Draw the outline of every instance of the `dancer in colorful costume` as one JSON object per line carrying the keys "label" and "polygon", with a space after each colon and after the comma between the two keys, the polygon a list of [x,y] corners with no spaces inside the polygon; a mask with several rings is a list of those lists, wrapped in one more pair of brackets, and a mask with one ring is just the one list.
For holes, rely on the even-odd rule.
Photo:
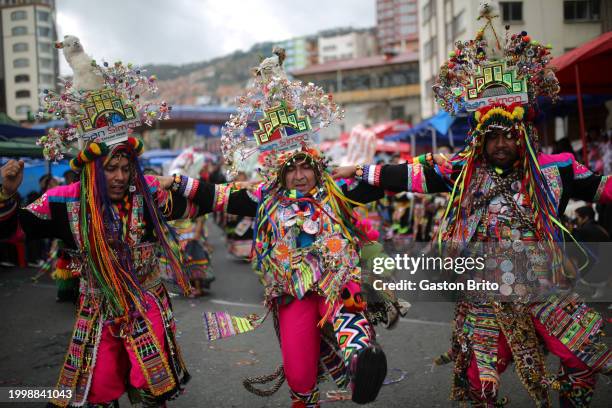
{"label": "dancer in colorful costume", "polygon": [[[195,218],[195,220],[187,219],[182,219],[170,222],[170,224],[178,235],[182,252],[183,264],[183,271],[187,276],[192,288],[191,292],[189,296],[194,298],[202,296],[211,288],[211,284],[215,279],[212,268],[208,245],[206,241],[207,237],[206,226],[206,215]],[[166,265],[167,259],[162,257],[161,261],[162,265]]]}
{"label": "dancer in colorful costume", "polygon": [[[297,81],[289,81],[282,70],[283,52],[277,49],[275,57],[268,58],[257,68],[253,86],[239,101],[238,114],[232,117],[225,127],[222,141],[226,162],[234,174],[250,154],[266,152],[265,165],[260,169],[264,182],[251,189],[229,185],[201,183],[194,194],[202,209],[255,217],[254,259],[253,265],[265,289],[265,304],[273,316],[282,351],[283,367],[277,371],[278,386],[287,378],[294,407],[317,407],[319,399],[318,380],[321,375],[329,374],[341,388],[351,386],[353,402],[366,403],[375,399],[386,376],[386,356],[376,342],[372,326],[366,315],[366,305],[361,293],[360,245],[368,239],[356,226],[352,206],[382,198],[382,190],[360,183],[339,186],[330,178],[323,155],[313,146],[317,130],[337,119],[342,113],[331,97],[313,84],[304,85]],[[241,318],[222,313],[205,313],[205,322],[209,339],[214,340],[255,329],[264,320],[254,316]],[[162,185],[180,190],[190,182],[179,176],[174,180],[165,178]],[[257,131],[247,131],[247,125],[259,118]],[[251,390],[253,380],[246,383]]]}
{"label": "dancer in colorful costume", "polygon": [[[178,235],[184,261],[183,270],[188,277],[192,288],[190,297],[198,297],[204,295],[210,288],[215,278],[212,270],[210,248],[207,242],[208,235],[206,226],[207,216],[203,215],[194,219],[184,218],[170,223]],[[195,147],[188,147],[171,164],[169,174],[180,173],[199,180],[201,172],[206,165],[207,152]],[[163,256],[161,260],[164,266],[167,262]]]}
{"label": "dancer in colorful costume", "polygon": [[[238,216],[231,214],[224,214],[219,224],[223,229],[225,234],[228,251],[232,256],[240,260],[249,261],[251,257],[253,230],[253,218]],[[238,172],[234,180],[239,183],[248,181],[248,175],[244,172]]]}
{"label": "dancer in colorful costume", "polygon": [[[456,254],[456,249],[469,248],[487,256],[484,270],[474,277],[499,283],[499,292],[465,292],[456,307],[451,350],[436,360],[437,364],[455,362],[451,399],[470,402],[475,406],[499,406],[498,392],[501,373],[514,361],[518,376],[537,406],[551,406],[550,389],[559,390],[561,407],[585,407],[590,403],[598,373],[610,373],[611,353],[602,340],[602,318],[575,294],[565,291],[576,277],[573,269],[565,262],[561,248],[567,231],[558,220],[570,198],[602,203],[612,202],[612,178],[595,174],[577,162],[571,154],[548,155],[541,152],[535,126],[536,96],[556,97],[559,87],[555,74],[546,67],[550,59],[549,49],[530,39],[526,32],[506,35],[505,44],[500,30],[491,34],[495,17],[485,10],[482,14],[486,24],[473,41],[458,42],[450,60],[443,65],[434,91],[442,108],[452,112],[465,108],[472,113],[472,127],[465,148],[448,161],[427,153],[408,165],[362,166],[338,169],[335,176],[344,177],[355,174],[357,179],[391,190],[424,193],[451,192],[450,200],[436,239],[440,247]],[[561,360],[559,375],[547,376],[540,342]]]}
{"label": "dancer in colorful costume", "polygon": [[[85,142],[85,147],[71,162],[71,168],[80,171],[80,182],[51,189],[28,207],[21,209],[13,198],[23,178],[23,162],[9,161],[1,170],[3,183],[0,192],[0,236],[10,235],[20,226],[30,238],[46,237],[62,239],[70,261],[64,269],[81,276],[79,301],[74,330],[56,389],[60,394],[50,402],[55,406],[118,407],[117,399],[129,388],[137,390],[130,396],[139,396],[143,406],[152,407],[164,406],[167,399],[176,396],[189,378],[175,338],[175,323],[168,293],[162,283],[158,259],[162,255],[169,259],[167,275],[188,291],[188,283],[181,273],[178,241],[172,230],[167,226],[166,219],[189,215],[187,199],[160,189],[157,179],[143,175],[137,156],[143,151],[142,141],[128,136],[128,129],[149,122],[154,117],[165,118],[167,105],[162,104],[158,110],[151,103],[141,104],[139,97],[156,90],[155,78],[143,76],[137,68],[119,63],[99,67],[89,59],[87,67],[75,72],[75,83],[102,83],[98,89],[77,89],[68,81],[61,95],[45,90],[44,111],[69,122],[68,128],[53,129],[40,140],[48,160],[59,159],[72,141]],[[67,37],[60,45],[68,56],[83,58],[83,48],[75,37]]]}

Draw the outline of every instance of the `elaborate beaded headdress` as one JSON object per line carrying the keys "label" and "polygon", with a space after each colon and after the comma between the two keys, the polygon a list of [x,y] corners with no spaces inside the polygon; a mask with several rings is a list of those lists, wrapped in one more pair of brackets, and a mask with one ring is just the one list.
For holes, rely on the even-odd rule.
{"label": "elaborate beaded headdress", "polygon": [[257,154],[261,155],[259,172],[266,182],[272,182],[276,179],[282,166],[299,152],[304,153],[313,158],[317,168],[322,172],[326,164],[316,146],[318,139],[317,132],[343,116],[343,112],[333,101],[332,95],[324,92],[322,88],[311,83],[305,84],[287,78],[282,66],[285,54],[284,50],[276,48],[273,57],[265,58],[258,67],[253,70],[254,78],[251,86],[247,88],[246,93],[237,99],[238,110],[223,127],[222,148],[226,164],[229,168],[230,175],[235,175],[239,169],[240,163]]}
{"label": "elaborate beaded headdress", "polygon": [[537,96],[547,96],[555,100],[560,89],[558,81],[552,69],[547,67],[552,57],[550,53],[550,45],[545,46],[534,40],[525,31],[511,34],[507,25],[504,39],[500,38],[502,29],[495,29],[495,20],[500,17],[494,14],[493,3],[485,2],[481,7],[479,20],[484,20],[485,24],[477,33],[473,40],[456,42],[456,47],[442,67],[433,88],[436,99],[441,108],[451,113],[456,113],[462,110],[475,111],[486,106],[519,104],[524,105],[535,104]]}
{"label": "elaborate beaded headdress", "polygon": [[145,71],[130,64],[125,64],[119,61],[112,64],[105,62],[100,66],[85,53],[79,39],[73,36],[65,36],[64,41],[56,43],[56,48],[62,48],[67,61],[73,70],[73,80],[63,82],[63,89],[59,93],[52,90],[44,90],[41,96],[42,105],[37,116],[41,119],[62,119],[66,121],[66,126],[62,128],[51,128],[46,136],[40,137],[38,144],[42,146],[45,158],[49,160],[58,160],[64,158],[64,153],[77,141],[80,149],[88,145],[70,162],[73,168],[78,169],[85,163],[106,152],[109,146],[126,141],[133,128],[146,124],[150,126],[154,120],[168,119],[171,108],[165,102],[157,103],[146,98],[157,92],[156,76],[145,76]]}

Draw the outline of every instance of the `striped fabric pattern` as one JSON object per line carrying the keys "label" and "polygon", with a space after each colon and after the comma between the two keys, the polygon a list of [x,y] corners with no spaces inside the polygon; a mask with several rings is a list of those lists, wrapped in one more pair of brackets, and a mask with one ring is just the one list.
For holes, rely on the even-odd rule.
{"label": "striped fabric pattern", "polygon": [[248,318],[233,316],[226,312],[205,312],[203,316],[206,333],[209,341],[225,338],[255,330],[262,323],[250,317]]}
{"label": "striped fabric pattern", "polygon": [[550,330],[551,334],[557,338],[567,347],[583,362],[595,371],[610,368],[612,353],[600,339],[603,321],[600,315],[580,300],[578,294],[572,294],[564,297],[552,296],[546,302],[534,304],[531,308],[531,313]]}

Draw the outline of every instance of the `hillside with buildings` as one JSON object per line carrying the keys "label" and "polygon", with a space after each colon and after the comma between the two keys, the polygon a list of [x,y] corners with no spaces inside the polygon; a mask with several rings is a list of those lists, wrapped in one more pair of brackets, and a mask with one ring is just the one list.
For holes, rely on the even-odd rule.
{"label": "hillside with buildings", "polygon": [[175,105],[226,105],[231,104],[250,77],[251,68],[258,65],[261,58],[270,55],[274,43],[261,43],[255,45],[247,51],[237,51],[229,55],[202,62],[193,63],[180,66],[151,64],[144,67],[151,73],[155,74],[159,80],[160,96],[169,103]]}
{"label": "hillside with buildings", "polygon": [[176,105],[230,105],[249,79],[252,68],[258,65],[261,59],[271,55],[272,50],[275,45],[286,49],[285,70],[290,73],[314,65],[342,60],[348,60],[376,55],[378,52],[375,29],[371,28],[367,29],[355,29],[348,27],[327,30],[311,35],[289,39],[276,43],[269,42],[256,44],[247,51],[236,51],[229,55],[216,58],[209,61],[197,62],[179,66],[151,64],[143,67],[158,77],[161,97],[170,103]]}

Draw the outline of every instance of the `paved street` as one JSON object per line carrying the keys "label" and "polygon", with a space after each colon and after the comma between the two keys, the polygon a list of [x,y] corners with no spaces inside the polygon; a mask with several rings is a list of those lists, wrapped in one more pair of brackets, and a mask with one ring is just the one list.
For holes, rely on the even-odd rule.
{"label": "paved street", "polygon": [[[173,300],[178,322],[178,338],[193,378],[181,398],[170,403],[170,407],[284,407],[289,405],[288,392],[286,385],[271,398],[263,398],[250,394],[240,385],[244,377],[271,373],[281,361],[278,346],[271,320],[254,333],[220,341],[210,345],[205,340],[201,316],[203,311],[224,310],[239,314],[265,311],[260,305],[262,291],[249,265],[228,259],[218,229],[212,227],[211,240],[214,247],[213,264],[216,280],[209,295],[195,300],[175,296]],[[4,312],[0,326],[0,387],[17,386],[54,386],[64,356],[73,323],[74,305],[55,302],[55,287],[49,277],[34,285],[30,279],[36,272],[32,269],[22,270],[3,268],[0,272],[0,309]],[[393,331],[380,331],[379,335],[388,357],[391,377],[397,377],[400,369],[407,373],[403,381],[383,388],[377,401],[371,407],[442,407],[453,406],[448,400],[452,366],[439,367],[432,371],[430,362],[434,356],[447,349],[453,306],[449,303],[415,301],[407,317]],[[511,368],[504,374],[501,395],[510,396],[510,407],[533,406]],[[593,407],[605,407],[612,398],[612,387],[606,378],[601,377]],[[353,406],[352,402],[333,402],[323,406]],[[556,366],[555,359],[548,357],[549,365],[554,372]],[[125,398],[121,405],[130,406]],[[322,390],[332,389],[327,383]],[[45,406],[41,403],[27,406]]]}

